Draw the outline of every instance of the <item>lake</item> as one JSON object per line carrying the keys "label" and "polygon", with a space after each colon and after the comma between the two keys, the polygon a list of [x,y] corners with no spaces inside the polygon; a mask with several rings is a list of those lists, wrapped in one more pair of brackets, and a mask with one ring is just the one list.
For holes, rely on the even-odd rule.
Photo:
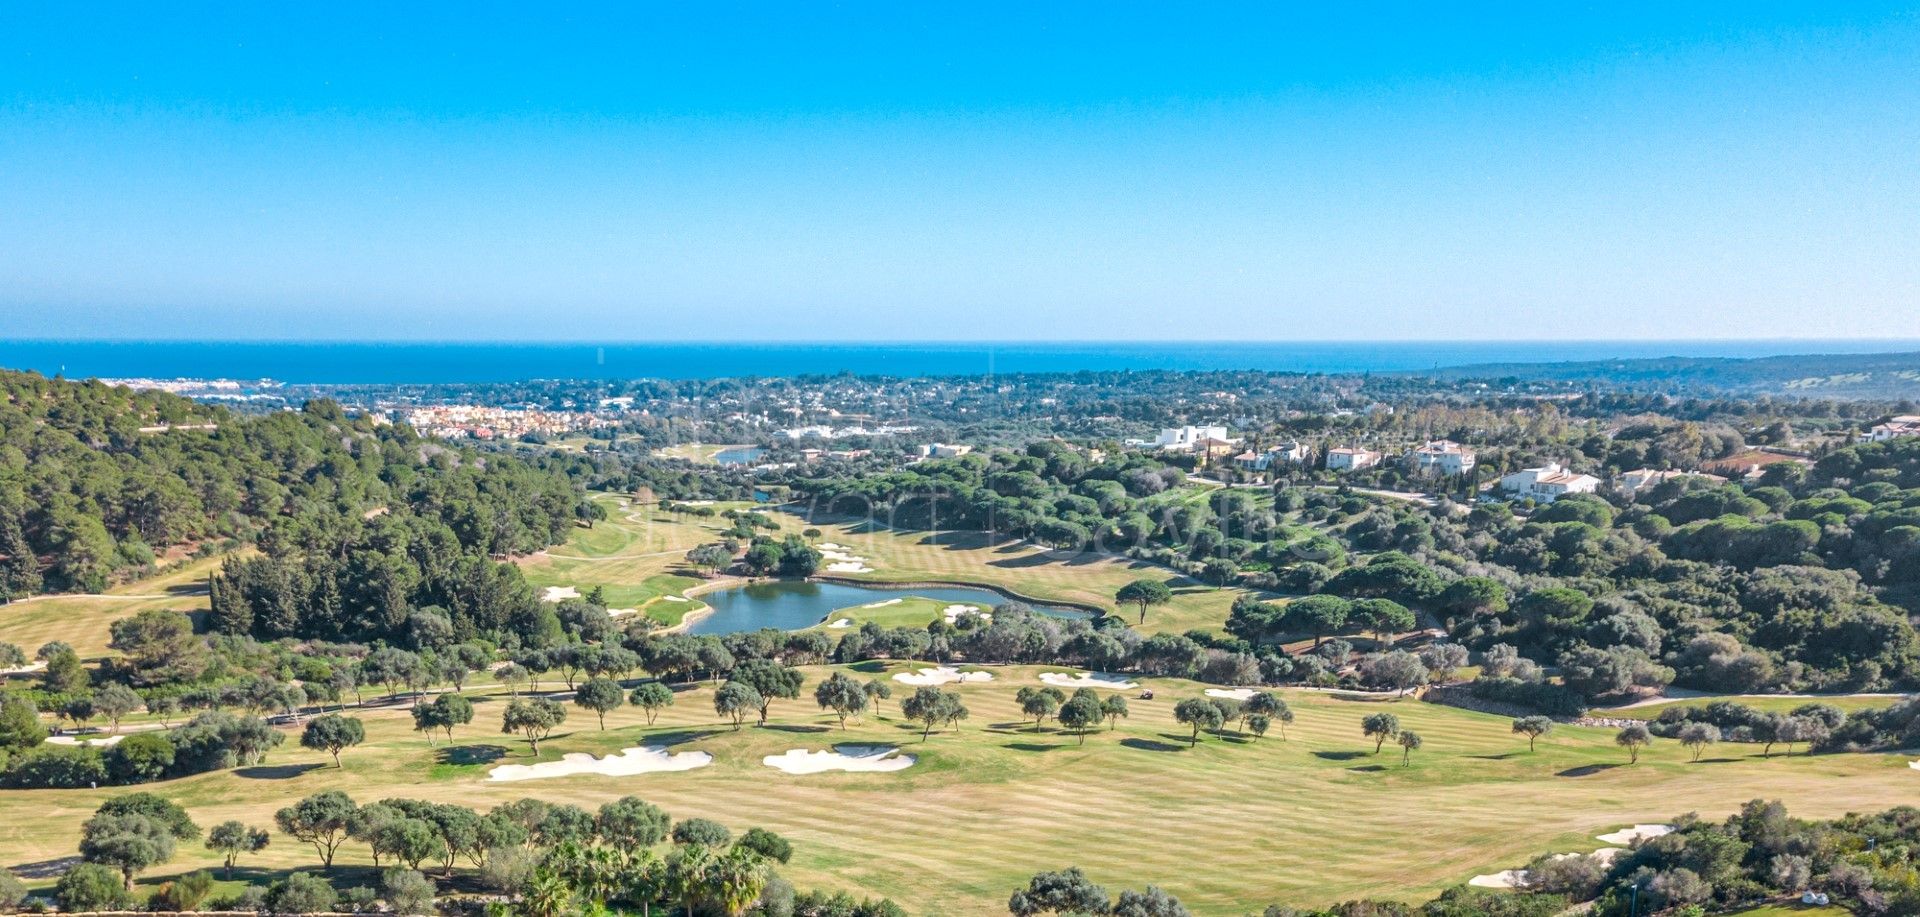
{"label": "lake", "polygon": [[[954,604],[965,603],[989,609],[1010,600],[988,589],[946,586],[912,587],[890,587],[802,581],[776,581],[712,591],[698,596],[714,610],[691,625],[688,632],[701,635],[717,635],[768,628],[797,630],[815,626],[833,611],[911,595]],[[1034,605],[1037,612],[1063,617],[1087,617],[1087,612],[1077,609]]]}
{"label": "lake", "polygon": [[715,452],[714,461],[722,465],[730,465],[749,464],[757,461],[766,453],[766,449],[755,446],[735,446]]}

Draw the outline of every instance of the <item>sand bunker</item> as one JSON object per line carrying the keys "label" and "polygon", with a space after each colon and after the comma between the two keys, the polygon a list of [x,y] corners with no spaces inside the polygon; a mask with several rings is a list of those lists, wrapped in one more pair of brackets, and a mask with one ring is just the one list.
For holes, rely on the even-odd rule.
{"label": "sand bunker", "polygon": [[840,618],[826,625],[830,628],[841,629],[850,627],[852,623],[850,619],[844,618]]}
{"label": "sand bunker", "polygon": [[0,677],[31,674],[45,670],[47,663],[43,660],[18,667],[0,669]]}
{"label": "sand bunker", "polygon": [[712,755],[700,751],[669,753],[663,746],[627,748],[618,754],[601,758],[585,753],[569,753],[560,760],[529,765],[501,765],[490,770],[488,779],[495,782],[551,778],[583,774],[607,776],[631,776],[648,773],[682,771],[703,767],[713,763]]}
{"label": "sand bunker", "polygon": [[947,623],[951,624],[956,622],[962,614],[971,614],[976,616],[989,623],[992,619],[992,615],[986,612],[979,606],[968,604],[949,604],[943,611],[943,615]]}
{"label": "sand bunker", "polygon": [[906,684],[918,686],[935,686],[954,682],[967,683],[978,683],[991,681],[994,676],[986,672],[971,672],[963,673],[954,667],[941,666],[937,667],[893,674],[893,679]]}
{"label": "sand bunker", "polygon": [[1512,869],[1492,874],[1475,876],[1468,881],[1468,886],[1504,889],[1511,889],[1523,887],[1528,880],[1528,871],[1523,869]]}
{"label": "sand bunker", "polygon": [[1916,760],[1909,763],[1909,767],[1913,769],[1920,770],[1920,760]]}
{"label": "sand bunker", "polygon": [[867,604],[860,607],[869,609],[880,608],[895,605],[902,603],[905,600],[901,598],[895,598]]}
{"label": "sand bunker", "polygon": [[1209,688],[1204,691],[1205,695],[1210,697],[1243,701],[1249,700],[1257,693],[1255,689],[1249,688],[1233,688],[1229,689]]}
{"label": "sand bunker", "polygon": [[666,594],[659,597],[662,600],[676,602],[689,602],[693,600],[685,596]]}
{"label": "sand bunker", "polygon": [[1128,690],[1139,687],[1137,683],[1127,679],[1123,676],[1105,673],[1081,672],[1070,675],[1066,673],[1048,672],[1038,676],[1043,683],[1057,687],[1077,689],[1083,687],[1105,688],[1115,690]]}
{"label": "sand bunker", "polygon": [[[1523,888],[1531,881],[1529,871],[1524,869],[1512,869],[1491,874],[1475,876],[1468,881],[1469,885],[1479,887],[1508,889]],[[1602,865],[1608,865],[1626,850],[1619,847],[1606,847],[1593,851],[1589,856],[1598,860]],[[1564,853],[1553,856],[1553,860],[1562,860],[1581,855],[1573,853]]]}
{"label": "sand bunker", "polygon": [[50,744],[67,745],[90,745],[98,747],[105,747],[114,745],[124,739],[124,735],[110,735],[106,736],[94,734],[87,735],[63,735],[49,736],[45,741]]}
{"label": "sand bunker", "polygon": [[545,588],[543,595],[544,600],[550,602],[556,602],[566,599],[579,598],[580,594],[575,587],[567,586],[550,586]]}
{"label": "sand bunker", "polygon": [[637,614],[640,610],[636,608],[610,608],[606,610],[610,617],[618,617],[628,615]]}
{"label": "sand bunker", "polygon": [[838,745],[831,751],[810,752],[804,749],[792,749],[782,755],[770,755],[763,758],[764,765],[792,774],[809,774],[830,771],[871,772],[889,772],[902,770],[913,765],[917,759],[910,755],[897,755],[898,748],[893,746]]}
{"label": "sand bunker", "polygon": [[1636,824],[1630,828],[1596,836],[1598,840],[1611,845],[1629,846],[1636,840],[1656,838],[1671,833],[1675,830],[1673,826],[1662,824]]}
{"label": "sand bunker", "polygon": [[[852,555],[848,548],[831,542],[825,542],[818,546],[823,558],[829,562],[826,569],[830,572],[845,573],[854,573],[873,572],[873,568],[868,565],[868,558]],[[866,607],[875,607],[888,603],[884,602]]]}

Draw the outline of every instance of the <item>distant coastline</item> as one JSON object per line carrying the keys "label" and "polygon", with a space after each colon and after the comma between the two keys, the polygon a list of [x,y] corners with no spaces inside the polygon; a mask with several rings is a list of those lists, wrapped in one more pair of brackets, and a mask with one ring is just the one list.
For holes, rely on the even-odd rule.
{"label": "distant coastline", "polygon": [[0,339],[0,367],[82,378],[179,378],[272,379],[291,384],[369,384],[501,382],[541,379],[696,378],[811,375],[972,376],[991,374],[1142,370],[1251,370],[1313,373],[1416,372],[1477,365],[1689,358],[1747,358],[1802,354],[1857,354],[1920,350],[1920,340],[1525,341],[1076,342],[722,343],[537,343],[74,341]]}

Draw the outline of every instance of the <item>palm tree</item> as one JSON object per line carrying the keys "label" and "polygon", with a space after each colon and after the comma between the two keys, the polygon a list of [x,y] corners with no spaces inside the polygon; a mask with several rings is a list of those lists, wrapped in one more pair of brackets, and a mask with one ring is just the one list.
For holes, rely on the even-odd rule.
{"label": "palm tree", "polygon": [[759,899],[767,880],[766,864],[761,856],[750,849],[736,846],[720,857],[711,860],[705,872],[707,895],[718,902],[728,915],[738,915]]}
{"label": "palm tree", "polygon": [[522,896],[522,906],[528,917],[559,917],[572,911],[573,895],[569,883],[553,869],[543,865],[536,868]]}

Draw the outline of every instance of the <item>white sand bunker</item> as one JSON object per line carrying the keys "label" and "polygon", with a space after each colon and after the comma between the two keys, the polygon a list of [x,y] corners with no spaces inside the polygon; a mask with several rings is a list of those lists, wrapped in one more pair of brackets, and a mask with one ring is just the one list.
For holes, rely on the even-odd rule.
{"label": "white sand bunker", "polygon": [[676,602],[689,602],[693,601],[684,595],[675,595],[668,594],[659,596],[660,600]]}
{"label": "white sand bunker", "polygon": [[47,664],[44,660],[22,666],[0,669],[0,677],[31,674],[44,670]]}
{"label": "white sand bunker", "polygon": [[615,755],[599,758],[587,753],[566,754],[561,760],[527,765],[501,765],[490,770],[488,780],[497,782],[552,778],[583,774],[607,776],[631,776],[649,773],[683,771],[704,767],[712,763],[713,755],[699,751],[670,753],[663,747],[630,747]]}
{"label": "white sand bunker", "polygon": [[1468,882],[1468,886],[1503,889],[1512,889],[1524,887],[1528,880],[1528,871],[1523,869],[1511,869],[1491,874],[1474,876]]}
{"label": "white sand bunker", "polygon": [[576,588],[571,586],[550,586],[545,588],[543,595],[544,600],[550,602],[556,602],[566,599],[579,598],[580,594]]}
{"label": "white sand bunker", "polygon": [[831,622],[827,625],[829,628],[842,629],[850,627],[852,623],[850,619],[845,618],[841,618]]}
{"label": "white sand bunker", "polygon": [[1655,838],[1669,834],[1675,830],[1672,825],[1658,824],[1636,824],[1630,828],[1596,836],[1598,840],[1611,845],[1630,846],[1634,841]]}
{"label": "white sand bunker", "polygon": [[[1475,876],[1467,884],[1477,887],[1508,889],[1524,888],[1532,881],[1530,871],[1525,869],[1511,869],[1491,874]],[[1599,849],[1588,855],[1597,860],[1603,865],[1610,865],[1624,850],[1619,847],[1606,847]],[[1553,860],[1563,860],[1581,855],[1574,853],[1564,853],[1553,856]]]}
{"label": "white sand bunker", "polygon": [[993,677],[989,672],[971,672],[963,673],[954,667],[941,666],[937,667],[893,674],[893,679],[906,684],[918,686],[935,686],[954,682],[967,683],[978,683],[991,681]]}
{"label": "white sand bunker", "polygon": [[943,615],[947,623],[951,624],[956,622],[962,614],[972,614],[987,622],[992,621],[992,615],[986,612],[979,606],[968,604],[949,604],[943,611]]}
{"label": "white sand bunker", "polygon": [[1229,689],[1209,688],[1204,691],[1205,695],[1210,697],[1243,701],[1251,699],[1257,692],[1251,688],[1233,688]]}
{"label": "white sand bunker", "polygon": [[1048,672],[1038,676],[1042,682],[1056,687],[1071,688],[1091,687],[1118,690],[1127,690],[1139,687],[1137,683],[1127,679],[1123,676],[1105,673],[1081,672],[1070,675],[1066,673]]}
{"label": "white sand bunker", "polygon": [[[853,555],[843,546],[830,542],[825,542],[818,546],[822,556],[828,563],[826,568],[829,572],[854,573],[873,572],[873,568],[868,565],[868,558]],[[877,603],[874,607],[884,603]]]}
{"label": "white sand bunker", "polygon": [[1920,760],[1916,760],[1909,763],[1909,767],[1916,770],[1920,770]]}
{"label": "white sand bunker", "polygon": [[91,734],[89,735],[63,735],[49,736],[45,741],[50,744],[69,745],[90,745],[98,747],[105,747],[115,745],[126,737],[118,734],[106,736]]}
{"label": "white sand bunker", "polygon": [[636,608],[610,608],[606,610],[610,617],[618,617],[628,615],[637,614],[639,610]]}
{"label": "white sand bunker", "polygon": [[867,604],[860,607],[869,609],[880,608],[895,605],[902,603],[905,600],[901,598],[895,598]]}
{"label": "white sand bunker", "polygon": [[902,770],[913,765],[917,759],[910,755],[897,755],[897,746],[876,746],[838,745],[831,751],[808,751],[804,749],[792,749],[782,755],[770,755],[763,758],[764,765],[792,774],[809,774],[830,771],[871,772],[890,772]]}

